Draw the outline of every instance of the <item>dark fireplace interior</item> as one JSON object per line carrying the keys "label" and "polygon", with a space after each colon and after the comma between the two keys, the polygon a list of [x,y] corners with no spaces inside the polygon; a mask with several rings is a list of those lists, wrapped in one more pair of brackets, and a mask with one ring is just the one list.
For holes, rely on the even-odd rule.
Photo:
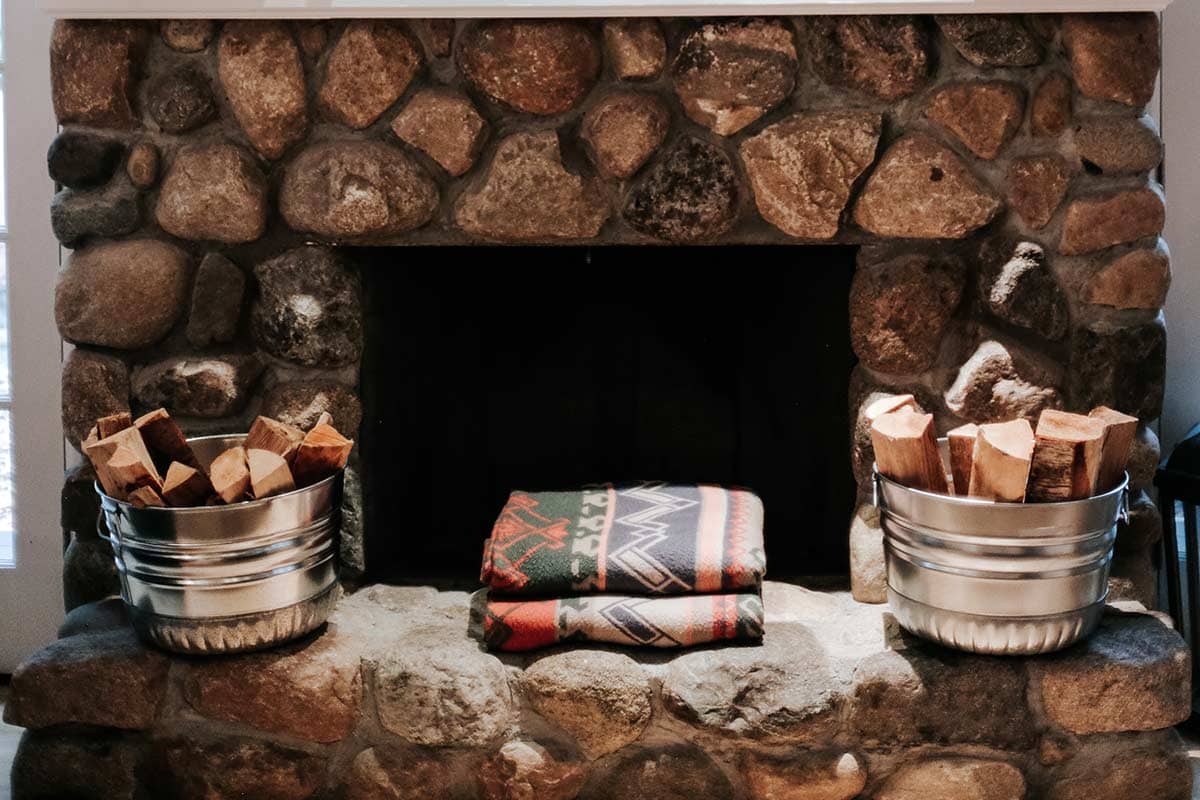
{"label": "dark fireplace interior", "polygon": [[376,248],[358,252],[368,313],[362,388],[365,412],[362,435],[367,577],[372,580],[473,586],[483,543],[510,490],[570,489],[593,483],[647,480],[732,484],[751,488],[763,498],[770,574],[777,577],[845,573],[848,564],[846,526],[855,496],[848,454],[848,375],[855,361],[849,342],[847,298],[854,265],[855,248],[734,246],[694,248],[580,247],[526,248]]}

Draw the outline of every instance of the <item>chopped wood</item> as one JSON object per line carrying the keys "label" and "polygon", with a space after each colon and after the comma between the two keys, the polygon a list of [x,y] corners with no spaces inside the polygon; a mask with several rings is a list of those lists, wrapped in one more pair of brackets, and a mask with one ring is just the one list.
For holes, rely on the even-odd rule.
{"label": "chopped wood", "polygon": [[82,441],[80,447],[81,450],[86,452],[87,447],[99,441],[100,437],[98,431],[98,426],[93,425],[86,436]]}
{"label": "chopped wood", "polygon": [[322,411],[319,415],[317,420],[313,427],[310,431],[324,425],[332,427],[332,415],[326,411]]}
{"label": "chopped wood", "polygon": [[212,485],[205,473],[185,464],[175,461],[170,464],[163,482],[162,495],[167,504],[173,507],[185,507],[202,506],[214,492]]}
{"label": "chopped wood", "polygon": [[152,507],[159,507],[166,506],[161,496],[151,486],[141,486],[129,493],[128,502],[132,505],[139,508]]}
{"label": "chopped wood", "polygon": [[905,408],[899,411],[881,415],[873,421],[871,432],[877,467],[881,474],[909,488],[945,493],[949,492],[946,476],[936,441],[932,414],[919,414]]}
{"label": "chopped wood", "polygon": [[257,416],[244,442],[244,447],[248,450],[258,449],[265,450],[278,454],[286,461],[290,462],[305,436],[305,432],[299,428],[264,416]]}
{"label": "chopped wood", "polygon": [[1102,493],[1115,488],[1123,479],[1127,466],[1139,419],[1101,405],[1090,412],[1089,417],[1101,420],[1105,426],[1105,433],[1098,482],[1098,490]]}
{"label": "chopped wood", "polygon": [[978,431],[978,426],[973,423],[968,423],[947,432],[954,494],[964,496],[968,494],[976,438]]}
{"label": "chopped wood", "polygon": [[868,406],[863,413],[865,420],[869,423],[886,413],[892,413],[907,408],[916,413],[923,413],[912,394],[900,394],[898,395],[889,395],[876,400]]}
{"label": "chopped wood", "polygon": [[209,469],[209,478],[216,493],[224,503],[234,503],[245,499],[251,487],[251,480],[244,447],[237,446],[223,452],[214,459]]}
{"label": "chopped wood", "polygon": [[167,465],[175,461],[200,470],[200,465],[184,434],[165,409],[159,408],[144,415],[135,420],[134,425],[141,433],[148,449],[157,456],[160,464]]}
{"label": "chopped wood", "polygon": [[99,438],[105,438],[132,426],[133,422],[130,412],[125,411],[99,418],[96,425]]}
{"label": "chopped wood", "polygon": [[1007,422],[980,425],[977,432],[969,483],[969,496],[1013,503],[1024,502],[1029,478],[1035,441],[1033,429],[1026,419],[1018,419]]}
{"label": "chopped wood", "polygon": [[247,449],[247,458],[253,495],[257,500],[294,490],[296,486],[287,463],[283,456],[270,450],[257,449]]}
{"label": "chopped wood", "polygon": [[121,444],[113,452],[106,465],[106,471],[111,481],[127,496],[136,489],[143,487],[151,487],[157,494],[161,489],[161,480],[148,456],[141,454]]}
{"label": "chopped wood", "polygon": [[1026,500],[1036,502],[1046,502],[1082,499],[1096,495],[1106,425],[1103,421],[1085,416],[1054,410],[1044,410],[1039,418],[1035,433],[1035,444]]}
{"label": "chopped wood", "polygon": [[344,437],[328,423],[331,417],[323,412],[317,424],[305,437],[292,460],[292,474],[298,487],[308,486],[328,477],[344,467],[352,450],[354,442]]}
{"label": "chopped wood", "polygon": [[85,442],[84,452],[91,461],[105,493],[114,498],[123,500],[126,496],[126,487],[123,476],[110,471],[109,463],[118,449],[123,447],[133,453],[136,459],[155,480],[155,484],[161,484],[161,479],[139,432],[136,427],[129,427],[110,436],[91,442]]}

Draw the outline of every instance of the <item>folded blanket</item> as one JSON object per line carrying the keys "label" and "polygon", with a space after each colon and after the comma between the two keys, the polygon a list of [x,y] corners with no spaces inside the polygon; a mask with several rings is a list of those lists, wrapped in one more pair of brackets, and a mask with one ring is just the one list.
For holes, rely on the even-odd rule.
{"label": "folded blanket", "polygon": [[588,592],[645,595],[732,592],[760,587],[766,569],[762,535],[763,508],[760,499],[750,491],[708,486],[678,486],[656,482],[619,488],[604,487],[572,492],[512,492],[485,546],[481,580],[498,594],[558,596]]}
{"label": "folded blanket", "polygon": [[618,595],[593,595],[560,599],[503,601],[488,597],[483,637],[489,649],[505,651],[525,651],[569,641],[589,641],[641,646],[678,647],[732,639],[758,640],[762,638],[764,613],[761,598],[755,591],[750,593],[657,597]]}

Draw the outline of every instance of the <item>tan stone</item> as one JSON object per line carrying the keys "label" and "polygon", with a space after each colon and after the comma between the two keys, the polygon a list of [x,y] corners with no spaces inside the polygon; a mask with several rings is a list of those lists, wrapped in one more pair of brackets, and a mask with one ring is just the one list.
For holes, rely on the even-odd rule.
{"label": "tan stone", "polygon": [[828,240],[837,234],[842,214],[855,182],[873,162],[882,127],[881,116],[868,112],[821,112],[791,115],[741,143],[739,151],[750,178],[756,205],[763,218],[792,237]]}
{"label": "tan stone", "polygon": [[166,407],[172,414],[204,418],[218,418],[232,415],[241,411],[249,399],[250,390],[264,367],[257,356],[252,353],[248,355],[179,356],[171,357],[138,366],[133,371],[131,383],[133,395],[143,406],[149,408]]}
{"label": "tan stone", "polygon": [[402,140],[423,152],[435,161],[452,176],[459,176],[469,171],[474,164],[489,133],[489,126],[466,96],[453,90],[432,88],[417,92],[392,122],[392,130]]}
{"label": "tan stone", "polygon": [[917,17],[906,15],[876,16],[845,15],[807,17],[814,71],[824,80],[833,85],[856,89],[884,100],[896,100],[915,93],[927,80],[933,63],[930,41],[922,20]]}
{"label": "tan stone", "polygon": [[81,348],[73,348],[62,365],[61,400],[63,431],[69,442],[77,448],[99,418],[120,412],[129,410],[130,390],[128,367],[117,358]]}
{"label": "tan stone", "polygon": [[439,201],[437,186],[424,170],[398,147],[380,141],[329,141],[307,147],[286,168],[279,195],[279,208],[284,219],[293,230],[310,233],[331,240],[374,239],[398,235],[422,226],[432,218]]}
{"label": "tan stone", "polygon": [[1021,772],[1011,765],[1003,762],[969,758],[933,758],[904,766],[891,776],[875,795],[876,800],[1024,800],[1026,786]]}
{"label": "tan stone", "polygon": [[1000,81],[972,81],[950,84],[941,88],[931,98],[925,109],[926,117],[947,129],[973,153],[982,159],[994,159],[1017,131],[1024,118],[1024,100],[1022,90],[1016,85]]}
{"label": "tan stone", "polygon": [[555,755],[542,745],[532,741],[511,741],[503,745],[495,756],[483,763],[478,773],[484,800],[572,800],[582,787],[587,774],[583,765]]}
{"label": "tan stone", "polygon": [[523,112],[541,115],[559,114],[573,108],[591,88],[600,73],[601,58],[599,45],[587,27],[572,20],[542,20],[497,19],[477,22],[462,33],[458,53],[458,63],[463,74],[471,83],[497,101]]}
{"label": "tan stone", "polygon": [[1145,106],[1152,99],[1161,61],[1159,24],[1157,15],[1151,12],[1117,14],[1097,13],[1063,15],[1062,38],[1070,58],[1075,83],[1083,95],[1096,99],[1113,101],[1135,107]]}
{"label": "tan stone", "polygon": [[638,739],[651,717],[651,689],[648,677],[637,663],[627,655],[603,651],[578,650],[561,652],[539,658],[524,671],[521,678],[521,690],[537,712],[572,735],[586,756],[593,759],[616,751]]}
{"label": "tan stone", "polygon": [[750,18],[704,24],[688,34],[681,43],[671,71],[673,85],[686,114],[694,121],[724,136],[732,135],[780,104],[789,96],[794,85],[798,62],[793,32],[783,21],[773,19]]}
{"label": "tan stone", "polygon": [[1165,241],[1160,238],[1155,248],[1140,248],[1116,257],[1099,269],[1088,282],[1084,294],[1089,303],[1123,309],[1137,309],[1152,310],[1163,307],[1171,281],[1170,255]]}
{"label": "tan stone", "polygon": [[866,765],[852,753],[796,751],[783,756],[770,756],[747,751],[742,756],[739,763],[740,772],[745,778],[753,800],[851,800],[865,788],[867,777]]}
{"label": "tan stone", "polygon": [[628,178],[641,167],[665,139],[670,122],[670,114],[665,104],[655,95],[630,92],[625,92],[608,96],[591,108],[583,119],[580,136],[587,145],[593,161],[602,174],[619,178]]}
{"label": "tan stone", "polygon": [[1031,228],[1040,229],[1047,225],[1062,202],[1073,173],[1065,159],[1057,155],[1040,155],[1014,159],[1009,165],[1007,199],[1009,204]]}
{"label": "tan stone", "polygon": [[616,18],[604,20],[603,28],[603,38],[608,61],[612,66],[617,77],[624,80],[653,78],[661,72],[666,63],[667,47],[660,25],[656,19],[636,18]]}
{"label": "tan stone", "polygon": [[343,800],[452,800],[463,795],[458,794],[458,787],[453,779],[453,767],[444,760],[435,756],[396,752],[376,747],[361,751],[351,763],[339,796]]}
{"label": "tan stone", "polygon": [[422,56],[401,23],[383,20],[354,20],[347,26],[327,58],[325,78],[318,95],[318,100],[327,118],[356,129],[368,127],[399,99],[422,66]]}
{"label": "tan stone", "polygon": [[158,149],[154,144],[148,141],[140,141],[131,148],[126,165],[126,171],[131,183],[136,187],[142,189],[149,189],[157,182],[160,158]]}
{"label": "tan stone", "polygon": [[1140,188],[1120,190],[1077,198],[1068,204],[1058,251],[1067,255],[1077,255],[1097,251],[1119,244],[1135,241],[1144,237],[1158,236],[1162,232],[1165,221],[1165,208],[1162,192],[1156,184]]}
{"label": "tan stone", "polygon": [[1058,376],[1050,374],[1050,370],[1016,347],[991,340],[982,342],[960,368],[954,382],[945,392],[946,406],[960,418],[978,423],[997,422],[1020,417],[1035,422],[1043,409],[1061,407],[1062,398],[1058,387]]}
{"label": "tan stone", "polygon": [[487,239],[515,242],[529,242],[591,238],[597,235],[611,212],[598,180],[569,173],[562,164],[557,135],[554,131],[510,135],[500,143],[481,186],[460,196],[454,210],[455,225],[467,232]]}
{"label": "tan stone", "polygon": [[218,44],[218,75],[234,115],[251,143],[260,154],[269,159],[278,159],[287,149],[305,136],[308,124],[305,78],[299,52],[285,23],[280,21],[228,21],[223,25]]}
{"label": "tan stone", "polygon": [[215,26],[213,20],[195,19],[171,19],[162,21],[160,25],[160,35],[169,48],[180,52],[189,53],[201,52],[206,49],[211,42],[215,31]]}
{"label": "tan stone", "polygon": [[193,708],[210,719],[245,724],[263,731],[319,742],[336,742],[348,736],[355,724],[361,697],[360,655],[354,642],[338,635],[335,629],[290,645],[265,652],[191,662],[187,665],[182,685],[184,697]]}
{"label": "tan stone", "polygon": [[12,675],[10,696],[4,708],[4,722],[33,730],[57,725],[76,724],[141,731],[152,725],[165,693],[168,665],[166,656],[141,644],[131,628],[73,637],[55,642],[21,663]]}
{"label": "tan stone", "polygon": [[102,243],[74,251],[59,274],[55,289],[55,316],[59,331],[68,341],[121,349],[137,349],[158,342],[169,332],[184,311],[190,276],[189,258],[183,250],[170,244],[153,240],[122,240]]}
{"label": "tan stone", "polygon": [[133,107],[136,90],[136,63],[145,40],[145,29],[140,23],[81,20],[57,20],[52,30],[50,48],[50,73],[53,104],[59,125],[79,124],[105,128],[131,128],[137,126],[137,117]]}
{"label": "tan stone", "polygon": [[1183,639],[1160,620],[1150,615],[1110,611],[1104,618],[1097,632],[1084,642],[1049,658],[1033,661],[1030,665],[1042,706],[1051,721],[1076,734],[1156,730],[1176,725],[1190,715],[1191,694],[1189,689],[1190,657]]}
{"label": "tan stone", "polygon": [[1072,86],[1070,80],[1061,73],[1051,73],[1039,84],[1034,94],[1031,106],[1031,129],[1034,136],[1045,137],[1058,136],[1070,123],[1072,112]]}
{"label": "tan stone", "polygon": [[991,221],[1004,205],[991,190],[972,174],[964,162],[947,147],[924,135],[912,134],[901,139],[888,149],[871,175],[854,209],[854,221],[869,232],[882,236],[913,238],[962,238]]}
{"label": "tan stone", "polygon": [[878,511],[874,505],[866,503],[859,505],[851,521],[849,536],[851,592],[857,602],[879,604],[887,602],[887,582],[883,535]]}
{"label": "tan stone", "polygon": [[268,211],[268,188],[265,176],[247,153],[231,144],[192,145],[179,151],[169,166],[161,188],[155,212],[158,223],[165,231],[182,239],[215,241],[232,244],[254,241],[264,233]]}
{"label": "tan stone", "polygon": [[1105,174],[1135,174],[1152,170],[1161,163],[1163,156],[1163,146],[1156,123],[1148,114],[1137,118],[1120,116],[1084,118],[1076,124],[1074,139],[1077,152],[1085,163]]}

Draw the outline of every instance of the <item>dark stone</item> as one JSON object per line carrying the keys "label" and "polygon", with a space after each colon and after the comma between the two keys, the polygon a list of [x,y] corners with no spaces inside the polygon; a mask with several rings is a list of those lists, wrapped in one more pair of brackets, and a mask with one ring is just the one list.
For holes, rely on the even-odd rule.
{"label": "dark stone", "polygon": [[1073,174],[1073,170],[1063,157],[1056,155],[1042,155],[1017,158],[1010,162],[1007,178],[1008,189],[1007,196],[1008,203],[1031,228],[1040,229],[1047,225],[1062,202]]}
{"label": "dark stone", "polygon": [[1014,14],[957,14],[935,16],[938,27],[958,52],[968,61],[976,66],[989,67],[1026,67],[1035,65],[1041,62],[1043,55],[1042,47],[1024,26],[1019,16]]}
{"label": "dark stone", "polygon": [[1063,223],[1059,251],[1066,255],[1078,255],[1093,252],[1146,237],[1156,237],[1162,232],[1165,222],[1165,206],[1161,190],[1155,185],[1132,189],[1127,189],[1076,198],[1069,203]]}
{"label": "dark stone", "polygon": [[1014,84],[1000,81],[970,81],[950,84],[942,87],[930,98],[925,110],[926,117],[940,125],[951,133],[973,153],[983,159],[994,159],[1016,133],[1024,118],[1024,91]]}
{"label": "dark stone", "polygon": [[[362,482],[356,469],[348,465],[344,471],[341,512],[341,519],[338,544],[340,561],[339,566],[339,578],[343,584],[362,581],[366,571],[363,498]],[[340,427],[335,416],[334,427],[350,438],[358,438],[357,427]]]}
{"label": "dark stone", "polygon": [[318,95],[319,104],[328,118],[354,129],[367,128],[400,98],[422,66],[421,54],[401,23],[387,20],[353,20],[348,24],[326,60],[325,78]]}
{"label": "dark stone", "polygon": [[1154,12],[1136,13],[1096,13],[1063,15],[1062,38],[1070,58],[1075,83],[1082,95],[1096,99],[1112,101],[1135,107],[1145,106],[1152,98],[1161,62],[1159,20]]}
{"label": "dark stone", "polygon": [[57,239],[67,248],[75,249],[85,240],[91,237],[110,238],[122,236],[136,231],[141,223],[140,207],[137,196],[132,187],[119,185],[85,191],[65,189],[55,195],[50,205],[52,230]]}
{"label": "dark stone", "polygon": [[579,796],[580,800],[627,800],[631,798],[654,798],[658,800],[692,800],[702,797],[706,800],[732,800],[735,796],[734,788],[720,768],[698,747],[688,744],[675,744],[659,748],[639,747],[631,748],[615,756],[600,769],[594,772]]}
{"label": "dark stone", "polygon": [[184,133],[198,128],[217,116],[217,107],[209,79],[195,67],[186,66],[157,79],[150,87],[146,100],[146,110],[163,131],[174,134]]}
{"label": "dark stone", "polygon": [[74,538],[64,554],[63,569],[63,591],[64,607],[68,611],[83,605],[118,595],[120,591],[120,577],[115,564],[112,548],[107,540],[92,536]]}
{"label": "dark stone", "polygon": [[785,22],[775,19],[744,18],[704,24],[687,34],[681,44],[672,68],[673,85],[686,114],[694,121],[724,136],[731,135],[762,116],[785,100],[793,90],[798,63],[793,31]]}
{"label": "dark stone", "polygon": [[1029,242],[1021,242],[1013,246],[1007,242],[984,248],[981,259],[982,267],[979,278],[978,288],[980,300],[991,313],[1009,323],[1032,331],[1049,340],[1059,340],[1067,334],[1069,321],[1067,297],[1046,262],[1045,253],[1039,245]]}
{"label": "dark stone", "polygon": [[1161,163],[1163,156],[1163,146],[1156,123],[1148,114],[1137,118],[1113,116],[1109,117],[1087,117],[1077,122],[1074,139],[1077,152],[1088,168],[1112,175],[1143,173],[1154,169]]}
{"label": "dark stone", "polygon": [[861,362],[871,369],[891,374],[910,374],[922,372],[934,363],[949,321],[961,299],[966,277],[964,268],[958,262],[933,259],[921,254],[910,254],[879,263],[860,263],[852,282],[849,295],[851,343]]}
{"label": "dark stone", "polygon": [[144,25],[138,22],[59,19],[54,23],[50,45],[50,74],[54,108],[59,125],[79,124],[96,127],[126,129],[136,127],[138,122],[134,107],[137,73],[136,65],[147,37]]}
{"label": "dark stone", "polygon": [[90,463],[85,458],[80,464],[66,472],[63,486],[60,497],[61,501],[60,522],[64,535],[73,534],[79,538],[97,538],[97,522],[100,511],[100,501],[95,489],[96,474]]}
{"label": "dark stone", "polygon": [[883,16],[859,16],[819,16],[807,18],[811,37],[810,41],[814,70],[827,83],[859,90],[885,100],[894,100],[913,94],[927,81],[932,67],[931,39],[921,18],[903,15]]}
{"label": "dark stone", "polygon": [[215,25],[212,20],[198,19],[172,19],[163,21],[160,25],[160,36],[169,48],[180,52],[191,53],[201,52],[206,49],[210,44],[215,32]]}
{"label": "dark stone", "polygon": [[158,223],[165,231],[182,239],[215,241],[232,244],[254,241],[262,235],[266,227],[268,208],[268,186],[265,176],[251,157],[240,148],[229,144],[191,145],[179,151],[170,165],[161,188],[155,213]]}
{"label": "dark stone", "polygon": [[214,418],[229,416],[238,413],[248,401],[252,386],[263,369],[263,364],[256,355],[231,355],[225,356],[172,357],[136,368],[133,373],[132,388],[134,396],[143,407],[152,408],[163,406],[174,415]]}
{"label": "dark stone", "polygon": [[1071,121],[1072,111],[1072,86],[1070,80],[1061,73],[1051,73],[1039,84],[1034,94],[1031,107],[1031,129],[1034,136],[1043,137],[1058,136]]}
{"label": "dark stone", "polygon": [[224,22],[218,44],[218,76],[235,117],[253,146],[264,158],[277,159],[292,145],[304,138],[308,127],[306,84],[299,51],[285,22],[268,20],[236,20]]}
{"label": "dark stone", "polygon": [[321,413],[328,412],[333,417],[332,425],[347,437],[357,438],[362,415],[361,403],[353,388],[328,380],[305,380],[278,384],[270,389],[263,401],[261,414],[308,431],[313,427]]}
{"label": "dark stone", "polygon": [[355,268],[333,250],[317,247],[299,247],[258,265],[253,269],[259,286],[251,317],[251,329],[256,342],[264,351],[284,360],[305,366],[334,367],[357,363],[362,351],[362,318],[359,277]]}
{"label": "dark stone", "polygon": [[186,337],[193,346],[200,347],[232,341],[236,335],[245,287],[245,276],[239,267],[219,253],[211,252],[204,257],[198,269],[193,287],[190,311],[186,329]]}
{"label": "dark stone", "polygon": [[1109,322],[1099,322],[1089,327],[1077,330],[1072,337],[1069,370],[1069,394],[1072,406],[1078,409],[1090,409],[1102,404],[1147,421],[1159,418],[1162,409],[1166,355],[1166,337],[1165,326],[1161,314],[1154,322],[1124,326]]}
{"label": "dark stone", "polygon": [[68,612],[58,631],[59,639],[127,628],[131,625],[128,608],[121,597],[111,597],[104,600],[96,601],[80,605]]}
{"label": "dark stone", "polygon": [[125,150],[125,146],[121,141],[90,131],[67,129],[59,133],[50,145],[47,156],[48,173],[52,180],[72,189],[86,189],[106,183],[115,170]]}
{"label": "dark stone", "polygon": [[1121,552],[1146,552],[1162,538],[1162,516],[1153,499],[1144,490],[1135,492],[1129,503],[1129,522],[1119,521],[1116,544],[1117,550]]}
{"label": "dark stone", "polygon": [[308,800],[322,787],[327,762],[324,756],[284,745],[227,734],[209,741],[189,736],[156,740],[148,757],[150,779],[147,786],[153,797],[169,797],[178,800],[215,800],[219,798],[237,798],[241,800]]}
{"label": "dark stone", "polygon": [[136,735],[94,731],[83,734],[69,734],[58,731],[42,733],[27,730],[22,736],[12,762],[11,787],[13,800],[135,800],[140,797],[136,772],[140,761],[141,741]]}
{"label": "dark stone", "polygon": [[120,359],[81,348],[74,348],[65,360],[62,369],[62,418],[64,434],[70,443],[77,448],[100,417],[129,410],[130,387],[128,367]]}
{"label": "dark stone", "polygon": [[1135,739],[1125,735],[1090,737],[1080,754],[1066,762],[1051,775],[1045,796],[1046,800],[1127,800],[1131,798],[1153,798],[1157,800],[1189,800],[1192,796],[1192,771],[1187,747],[1174,730],[1138,735]]}
{"label": "dark stone", "polygon": [[691,136],[685,136],[674,143],[648,170],[630,193],[623,212],[624,219],[638,232],[657,238],[679,243],[695,242],[718,237],[732,228],[736,220],[739,198],[738,181],[732,162],[723,150]]}
{"label": "dark stone", "polygon": [[413,25],[428,50],[429,55],[435,58],[444,58],[451,55],[456,26],[456,19],[424,19],[413,21]]}
{"label": "dark stone", "polygon": [[540,115],[555,115],[573,108],[591,88],[599,74],[602,60],[599,45],[587,26],[572,20],[493,19],[476,22],[461,33],[458,51],[458,64],[464,76],[478,89],[497,101],[523,112]]}

